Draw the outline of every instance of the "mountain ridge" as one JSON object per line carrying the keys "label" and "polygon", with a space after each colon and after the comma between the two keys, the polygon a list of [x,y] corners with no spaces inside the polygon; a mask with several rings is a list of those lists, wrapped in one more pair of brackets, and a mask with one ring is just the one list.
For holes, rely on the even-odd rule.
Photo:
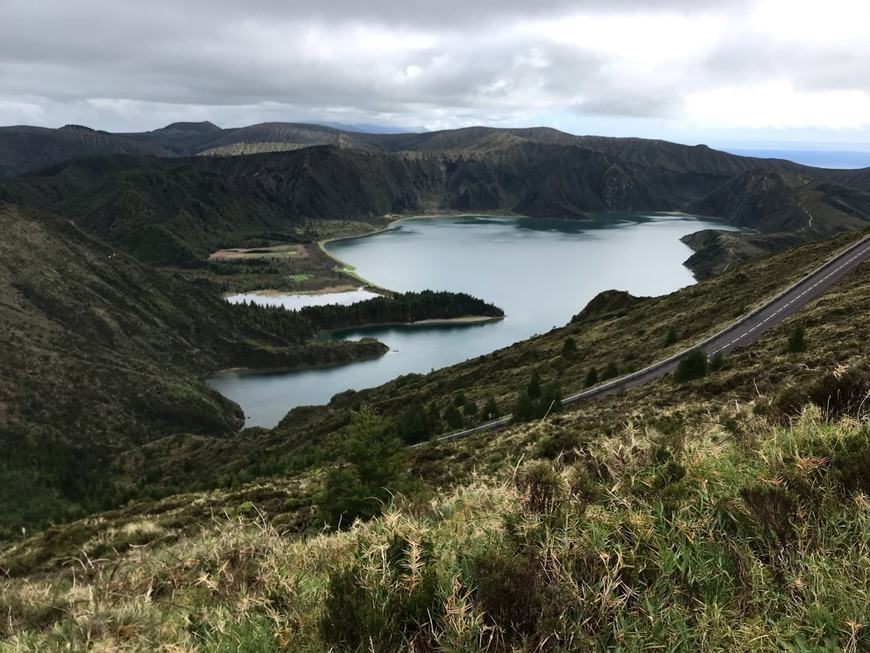
{"label": "mountain ridge", "polygon": [[[64,214],[88,231],[145,261],[161,265],[197,266],[213,251],[244,238],[274,232],[292,240],[314,225],[351,220],[366,222],[378,229],[385,215],[450,212],[504,213],[583,220],[587,213],[614,211],[677,211],[712,217],[757,231],[764,238],[777,233],[794,235],[799,243],[861,226],[870,218],[870,178],[862,171],[819,171],[788,162],[747,159],[712,150],[657,141],[570,136],[554,130],[499,130],[482,127],[451,131],[408,135],[352,134],[331,128],[269,123],[248,130],[271,148],[278,134],[304,142],[278,144],[279,151],[233,156],[163,156],[122,153],[74,159],[15,178],[0,179],[0,199]],[[777,236],[760,247],[756,236],[746,235],[728,241],[743,251],[733,261],[796,240]],[[237,132],[204,128],[211,150],[223,148]],[[710,274],[725,265],[722,261],[696,269],[697,274]],[[700,258],[710,262],[721,247],[700,252]]]}

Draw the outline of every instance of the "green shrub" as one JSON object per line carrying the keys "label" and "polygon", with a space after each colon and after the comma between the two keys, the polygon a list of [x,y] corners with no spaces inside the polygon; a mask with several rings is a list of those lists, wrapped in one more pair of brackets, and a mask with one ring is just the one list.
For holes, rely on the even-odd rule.
{"label": "green shrub", "polygon": [[600,381],[604,381],[619,376],[620,372],[620,369],[617,363],[611,360],[600,374]]}
{"label": "green shrub", "polygon": [[584,383],[584,387],[590,387],[598,383],[599,379],[597,368],[593,366],[589,370],[585,378]]}
{"label": "green shrub", "polygon": [[398,435],[403,442],[407,444],[414,444],[427,440],[431,436],[433,431],[429,416],[426,412],[420,399],[415,399],[401,416],[398,421],[396,428]]}
{"label": "green shrub", "polygon": [[561,429],[559,429],[540,440],[537,445],[535,451],[535,457],[553,460],[560,458],[563,462],[568,463],[573,462],[576,456],[574,452],[577,448],[581,446],[582,441],[578,432]]}
{"label": "green shrub", "polygon": [[805,405],[812,404],[819,408],[826,419],[837,420],[845,416],[861,418],[865,411],[865,405],[870,387],[870,379],[864,370],[853,367],[843,373],[828,373],[804,385],[787,386],[776,395],[768,411],[768,416],[778,421],[799,415]]}
{"label": "green shrub", "polygon": [[342,446],[341,456],[344,462],[328,470],[322,494],[318,503],[320,518],[331,527],[349,527],[356,518],[367,519],[379,514],[383,505],[389,501],[394,492],[410,489],[407,473],[401,459],[405,455],[402,443],[394,436],[386,421],[368,409],[363,409],[354,414]]}
{"label": "green shrub", "polygon": [[797,512],[797,503],[784,487],[762,484],[756,484],[740,489],[740,496],[751,512],[762,530],[774,535],[779,546],[784,548],[793,540],[794,532],[794,527],[793,523]]}
{"label": "green shrub", "polygon": [[526,392],[519,395],[513,407],[512,418],[514,422],[522,422],[537,419],[541,419],[551,413],[560,412],[563,408],[561,401],[562,397],[561,388],[557,382],[551,382],[541,387],[537,373],[534,373]]}
{"label": "green shrub", "polygon": [[802,324],[798,324],[790,335],[788,339],[786,350],[789,353],[798,353],[806,351],[807,345],[805,338],[805,329]]}
{"label": "green shrub", "polygon": [[463,418],[457,407],[452,404],[445,410],[444,416],[444,420],[449,428],[456,429],[462,428],[464,424]]}
{"label": "green shrub", "polygon": [[583,514],[588,506],[598,502],[602,495],[602,488],[590,475],[588,471],[583,467],[575,467],[570,470],[567,481],[568,485],[567,492],[572,504],[573,511],[577,514]]}
{"label": "green shrub", "polygon": [[540,383],[540,378],[537,370],[533,371],[531,379],[527,388],[526,393],[530,398],[535,399],[541,397],[542,390]]}
{"label": "green shrub", "polygon": [[851,434],[845,438],[838,444],[831,461],[835,481],[848,492],[861,492],[870,495],[870,441],[866,428]]}
{"label": "green shrub", "polygon": [[680,361],[674,373],[674,381],[678,383],[682,383],[701,378],[706,375],[708,366],[708,360],[706,354],[700,349],[693,350]]}
{"label": "green shrub", "polygon": [[543,388],[541,396],[539,399],[539,412],[541,417],[554,413],[561,412],[563,408],[561,403],[562,397],[561,386],[554,381],[546,384]]}
{"label": "green shrub", "polygon": [[551,514],[557,512],[562,506],[565,500],[565,487],[562,479],[558,472],[550,461],[533,461],[525,465],[517,471],[514,481],[516,487],[523,497],[523,507],[528,511],[539,514]]}
{"label": "green shrub", "polygon": [[493,396],[489,396],[487,399],[482,412],[482,418],[487,421],[495,420],[500,417],[500,412],[496,401]]}
{"label": "green shrub", "polygon": [[[477,603],[482,607],[491,626],[496,628],[494,635],[497,650],[516,650],[512,647],[527,640],[538,642],[545,640],[561,612],[571,608],[563,596],[563,600],[557,599],[557,588],[548,583],[543,561],[538,554],[530,552],[523,553],[492,547],[473,557],[471,561],[473,594]],[[536,647],[531,647],[527,650],[541,650]]]}
{"label": "green shrub", "polygon": [[358,560],[345,567],[330,572],[323,610],[318,626],[320,634],[324,641],[343,650],[377,651],[386,653],[413,650],[432,650],[434,634],[431,624],[436,623],[443,611],[437,575],[430,561],[431,544],[423,543],[422,570],[412,570],[421,560],[410,561],[410,544],[399,536],[394,536],[386,552],[386,567],[380,575],[367,572],[363,562]]}

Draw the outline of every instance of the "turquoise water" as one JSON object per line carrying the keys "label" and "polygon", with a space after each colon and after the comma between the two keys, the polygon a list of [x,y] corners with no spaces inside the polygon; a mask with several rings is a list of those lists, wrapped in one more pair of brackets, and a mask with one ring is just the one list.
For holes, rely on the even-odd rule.
{"label": "turquoise water", "polygon": [[375,284],[398,291],[433,289],[467,292],[504,308],[507,318],[497,322],[459,326],[366,328],[342,333],[343,338],[377,337],[392,350],[379,359],[332,368],[285,373],[224,373],[210,380],[212,387],[243,406],[249,426],[275,426],[291,407],[325,403],[338,392],[375,386],[409,372],[426,372],[466,360],[564,325],[601,291],[616,288],[640,296],[660,296],[694,283],[691,272],[681,264],[693,253],[678,238],[704,228],[731,229],[717,222],[680,215],[606,214],[584,222],[523,218],[467,217],[401,220],[388,231],[370,236],[334,242],[328,246],[329,253],[356,268],[358,274]]}

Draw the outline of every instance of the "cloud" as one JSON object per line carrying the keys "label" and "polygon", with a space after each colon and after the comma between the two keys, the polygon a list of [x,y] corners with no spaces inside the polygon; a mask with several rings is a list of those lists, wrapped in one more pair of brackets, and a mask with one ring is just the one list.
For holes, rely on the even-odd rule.
{"label": "cloud", "polygon": [[[782,114],[778,123],[813,128],[870,125],[856,110],[870,95],[870,22],[865,0],[828,0],[822,5],[804,0],[732,0],[706,4],[691,0],[664,0],[653,5],[644,0],[528,0],[411,2],[397,0],[294,2],[275,0],[152,0],[146,4],[99,0],[32,0],[0,6],[0,123],[31,121],[55,125],[76,120],[99,128],[135,130],[162,126],[155,121],[198,118],[246,125],[261,120],[340,120],[448,127],[474,123],[529,124],[546,120],[580,124],[593,118],[646,121],[651,129],[684,124],[714,128],[726,122],[748,126],[761,123],[740,103],[762,98]],[[790,104],[799,101],[814,108],[808,111]],[[831,103],[847,100],[851,109]]]}

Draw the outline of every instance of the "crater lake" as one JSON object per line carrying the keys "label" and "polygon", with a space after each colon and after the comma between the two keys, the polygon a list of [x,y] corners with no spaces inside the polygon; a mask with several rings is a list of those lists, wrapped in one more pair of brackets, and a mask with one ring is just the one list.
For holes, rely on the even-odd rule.
{"label": "crater lake", "polygon": [[[274,427],[294,406],[326,403],[339,392],[376,386],[405,373],[423,373],[473,358],[563,325],[602,290],[621,289],[637,296],[656,296],[670,293],[696,281],[683,262],[693,253],[679,238],[702,229],[737,230],[719,222],[678,214],[598,214],[585,221],[527,218],[476,216],[402,219],[383,232],[358,238],[335,241],[325,246],[331,255],[356,269],[356,273],[371,283],[397,291],[444,290],[465,292],[502,307],[507,317],[495,322],[425,326],[373,327],[343,331],[335,337],[350,339],[375,337],[391,348],[382,358],[335,367],[289,372],[224,372],[208,380],[212,388],[240,404],[246,414],[246,426]],[[581,388],[582,379],[577,379],[577,388],[565,387],[566,392]]]}

